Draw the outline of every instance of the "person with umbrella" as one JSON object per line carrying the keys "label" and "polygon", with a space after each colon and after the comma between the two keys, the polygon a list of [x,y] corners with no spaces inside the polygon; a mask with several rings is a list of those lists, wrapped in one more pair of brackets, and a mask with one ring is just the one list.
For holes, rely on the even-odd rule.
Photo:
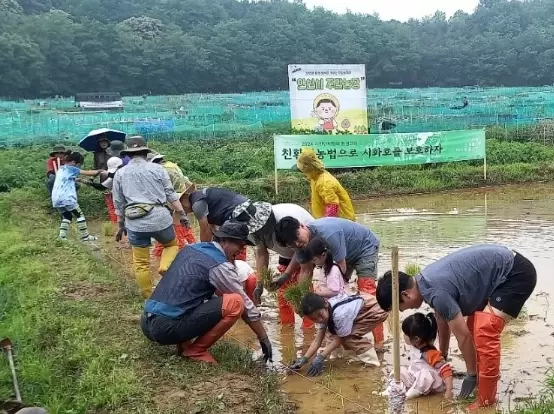
{"label": "person with umbrella", "polygon": [[121,131],[105,128],[90,131],[88,135],[79,142],[79,146],[85,150],[94,153],[94,168],[98,170],[107,170],[107,162],[110,156],[107,152],[107,150],[111,142],[115,140],[125,141],[126,134]]}
{"label": "person with umbrella", "polygon": [[129,155],[131,159],[128,165],[118,171],[114,177],[112,194],[118,219],[119,229],[116,236],[116,241],[120,241],[125,233],[131,245],[136,278],[143,297],[148,298],[152,291],[152,278],[150,270],[150,255],[151,237],[161,243],[164,247],[159,266],[159,273],[164,274],[172,263],[179,250],[173,226],[173,219],[171,213],[165,206],[169,203],[179,216],[180,223],[185,227],[189,226],[188,218],[171,183],[167,171],[160,165],[148,162],[146,158],[150,151],[144,138],[140,136],[135,136],[128,139],[128,147],[121,154]]}

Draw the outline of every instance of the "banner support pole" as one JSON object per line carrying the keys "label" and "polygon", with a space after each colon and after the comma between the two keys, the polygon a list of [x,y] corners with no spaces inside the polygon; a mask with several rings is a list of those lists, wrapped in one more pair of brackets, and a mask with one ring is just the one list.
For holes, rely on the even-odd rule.
{"label": "banner support pole", "polygon": [[487,179],[487,164],[486,153],[485,153],[483,161],[483,170],[484,180],[486,183]]}
{"label": "banner support pole", "polygon": [[274,135],[274,146],[273,150],[274,154],[274,180],[275,194],[277,195],[279,194],[278,189],[278,176],[277,159],[277,155],[275,149],[276,139],[276,135]]}

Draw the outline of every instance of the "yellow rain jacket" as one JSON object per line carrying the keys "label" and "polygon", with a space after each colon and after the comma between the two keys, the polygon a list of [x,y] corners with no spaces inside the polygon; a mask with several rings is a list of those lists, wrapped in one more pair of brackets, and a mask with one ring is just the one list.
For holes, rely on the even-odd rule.
{"label": "yellow rain jacket", "polygon": [[316,218],[326,217],[326,205],[338,205],[338,217],[355,221],[355,214],[352,202],[347,192],[337,179],[326,170],[321,160],[319,160],[314,150],[310,148],[304,148],[298,159],[297,164],[298,169],[310,180],[311,192],[311,205],[312,215]]}

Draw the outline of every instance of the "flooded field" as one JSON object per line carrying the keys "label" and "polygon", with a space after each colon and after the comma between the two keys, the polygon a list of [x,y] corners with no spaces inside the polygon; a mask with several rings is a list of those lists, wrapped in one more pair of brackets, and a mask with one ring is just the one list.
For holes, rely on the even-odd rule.
{"label": "flooded field", "polygon": [[[381,239],[379,274],[390,268],[390,247],[397,244],[400,248],[400,268],[411,262],[423,266],[461,247],[479,243],[498,243],[507,245],[531,259],[538,271],[537,286],[520,319],[511,323],[503,334],[502,367],[498,409],[507,412],[519,402],[539,393],[554,357],[554,314],[550,309],[550,295],[554,293],[554,284],[551,268],[554,257],[554,201],[552,185],[527,185],[429,195],[406,196],[355,202],[359,222],[369,226]],[[347,358],[327,363],[324,375],[313,380],[297,374],[288,375],[280,363],[286,364],[293,360],[303,347],[305,351],[313,336],[313,331],[303,331],[298,317],[296,327],[280,327],[274,297],[264,295],[263,319],[275,349],[274,367],[283,373],[283,388],[298,405],[300,413],[319,413],[323,411],[341,413],[384,413],[388,399],[379,395],[392,368],[391,337],[387,331],[387,351],[381,368],[363,368],[357,363],[350,363]],[[430,398],[422,398],[409,404],[409,413],[430,414],[463,412],[463,406],[449,406],[438,396]],[[230,333],[229,337],[257,350],[259,345],[245,324],[238,324]],[[465,369],[455,338],[452,337],[450,354],[456,372],[464,373]],[[456,378],[454,388],[459,389],[462,378]],[[409,363],[403,354],[402,364]],[[119,252],[120,259],[127,254]]]}

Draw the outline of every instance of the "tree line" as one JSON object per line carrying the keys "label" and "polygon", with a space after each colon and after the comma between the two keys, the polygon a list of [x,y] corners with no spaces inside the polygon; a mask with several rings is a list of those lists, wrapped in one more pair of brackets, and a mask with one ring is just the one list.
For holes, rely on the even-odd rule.
{"label": "tree line", "polygon": [[0,0],[0,96],[14,98],[60,95],[68,96],[78,92],[115,91],[125,94],[178,94],[195,92],[216,93],[288,89],[287,65],[293,63],[366,63],[368,88],[399,86],[408,87],[480,85],[485,86],[538,86],[552,83],[554,71],[554,0],[482,0],[473,14],[458,12],[448,19],[441,11],[424,19],[405,22],[379,20],[379,16],[348,13],[341,15],[319,8],[310,11],[300,0],[239,1],[224,0]]}

